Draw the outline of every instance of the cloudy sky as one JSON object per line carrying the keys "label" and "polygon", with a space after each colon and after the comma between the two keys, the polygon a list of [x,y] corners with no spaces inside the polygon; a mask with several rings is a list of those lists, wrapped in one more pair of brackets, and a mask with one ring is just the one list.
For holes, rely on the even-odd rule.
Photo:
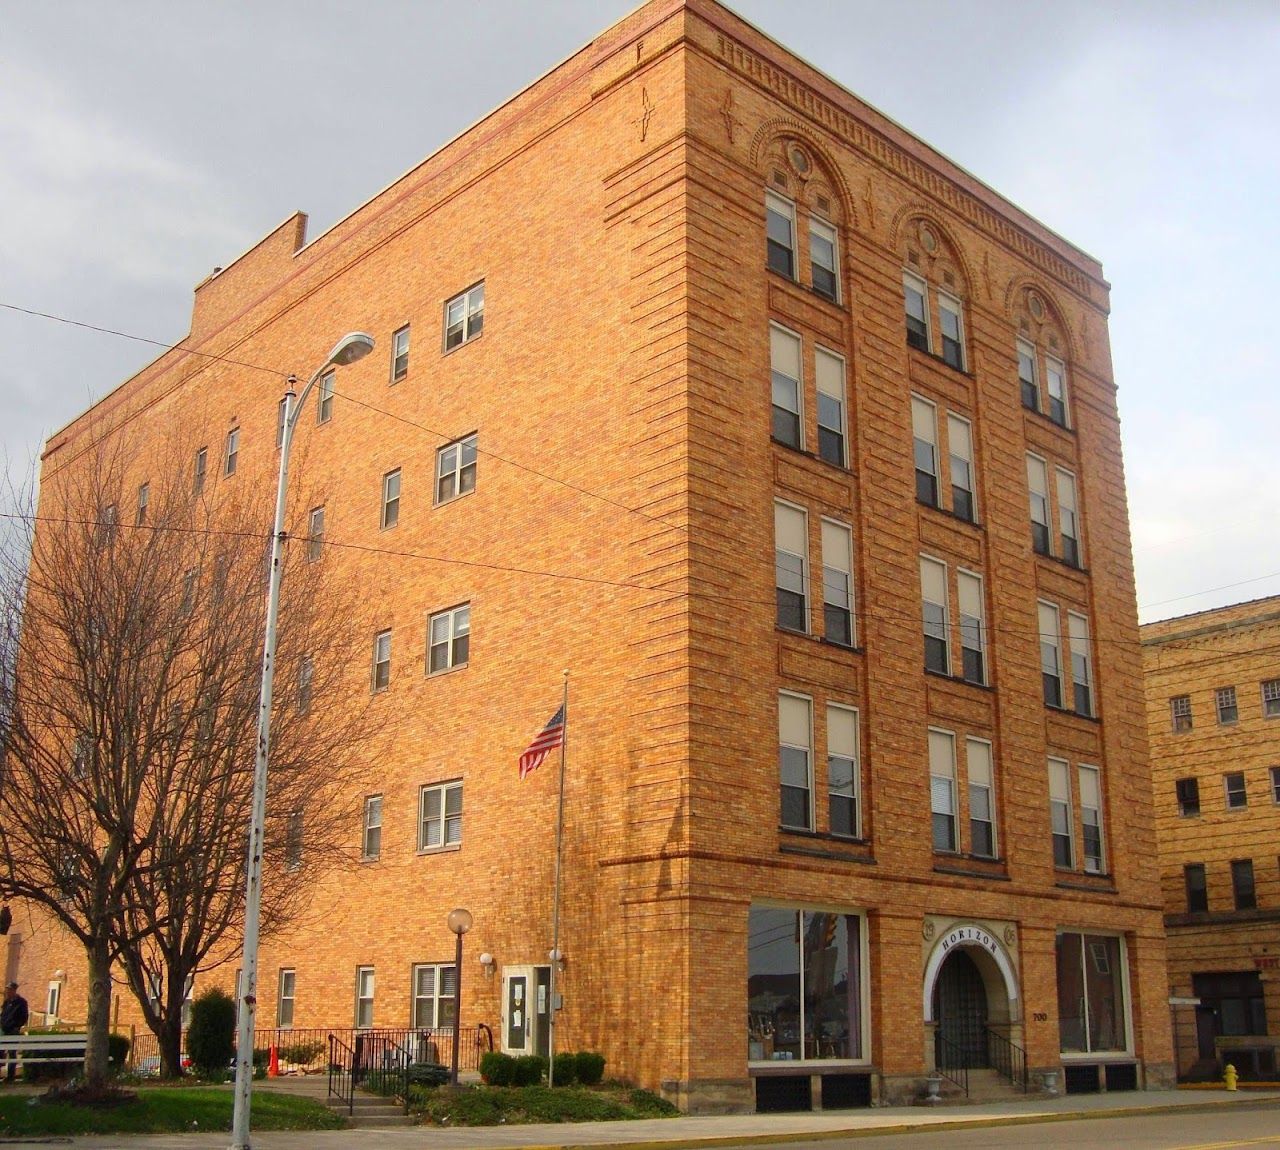
{"label": "cloudy sky", "polygon": [[[1142,618],[1152,619],[1280,592],[1280,526],[1264,494],[1274,490],[1280,413],[1269,345],[1280,337],[1280,129],[1280,7],[1271,0],[1071,0],[735,0],[736,11],[1102,261],[1113,288],[1111,334],[1123,425]],[[187,333],[192,287],[218,265],[225,265],[298,208],[309,213],[313,238],[632,8],[631,0],[111,0],[0,0],[0,305],[0,447],[10,467],[26,465],[47,436],[156,355],[158,348],[12,311],[23,307],[170,343]]]}

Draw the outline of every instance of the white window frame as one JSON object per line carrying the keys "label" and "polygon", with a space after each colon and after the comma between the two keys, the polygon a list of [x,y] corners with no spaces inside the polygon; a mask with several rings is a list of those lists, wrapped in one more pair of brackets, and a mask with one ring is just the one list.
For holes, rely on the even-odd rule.
{"label": "white window frame", "polygon": [[[857,636],[853,580],[853,532],[849,525],[823,517],[821,523],[823,578],[823,605],[824,609],[823,636],[825,641],[856,647]],[[842,612],[847,618],[848,639],[831,636],[827,618],[828,608]]]}
{"label": "white window frame", "polygon": [[[1047,401],[1044,413],[1051,421],[1065,428],[1071,427],[1068,399],[1067,377],[1065,363],[1059,358],[1046,354],[1044,358],[1045,397]],[[1060,419],[1055,415],[1055,400],[1061,407],[1062,415]],[[1055,396],[1055,381],[1057,386],[1057,393]]]}
{"label": "white window frame", "polygon": [[394,385],[407,377],[409,368],[410,342],[410,325],[407,324],[393,332],[391,339],[391,356],[390,383]]}
{"label": "white window frame", "polygon": [[325,509],[324,504],[311,509],[308,516],[308,528],[306,558],[307,562],[315,562],[322,558],[324,553],[324,545]]}
{"label": "white window frame", "polygon": [[318,425],[329,422],[332,418],[334,398],[336,372],[331,370],[322,374],[317,387],[317,416],[316,421]]}
{"label": "white window frame", "polygon": [[375,860],[380,857],[381,846],[383,795],[379,793],[366,796],[363,803],[361,856],[362,860]]}
{"label": "white window frame", "polygon": [[[1238,698],[1235,686],[1215,688],[1215,706],[1219,725],[1235,725],[1238,721]],[[1224,712],[1228,710],[1235,712],[1231,718],[1224,718]]]}
{"label": "white window frame", "polygon": [[[1021,405],[1025,409],[1041,413],[1043,400],[1036,346],[1029,341],[1019,338],[1016,342],[1016,355],[1018,366],[1019,392]],[[1035,401],[1034,405],[1026,402],[1028,386],[1033,390]],[[1024,362],[1030,365],[1030,378],[1028,379],[1023,373]]]}
{"label": "white window frame", "polygon": [[[1247,779],[1244,771],[1232,771],[1223,773],[1224,796],[1225,810],[1231,811],[1248,809],[1248,801]],[[1232,785],[1232,779],[1238,779],[1241,785],[1237,791]],[[1233,801],[1233,796],[1239,796],[1240,802]]]}
{"label": "white window frame", "polygon": [[1271,783],[1273,803],[1280,805],[1280,766],[1273,766],[1269,768],[1269,775]]}
{"label": "white window frame", "polygon": [[[789,691],[779,691],[778,700],[779,776],[779,823],[785,830],[810,831],[814,830],[813,701],[809,696]],[[783,816],[782,788],[801,789],[799,784],[788,781],[790,774],[784,766],[783,749],[803,753],[805,779],[803,785],[805,797],[805,822],[801,824],[786,823]],[[804,716],[802,724],[797,724],[799,708],[803,708]],[[806,741],[802,744],[787,735],[801,735]],[[797,728],[803,726],[803,733]]]}
{"label": "white window frame", "polygon": [[[941,507],[941,476],[937,424],[937,407],[933,402],[916,394],[911,394],[911,405],[913,448],[913,463],[915,475],[915,492],[917,501],[933,507]],[[921,475],[931,477],[933,485],[933,500],[924,499],[921,495]],[[928,449],[930,467],[923,467],[923,451]]]}
{"label": "white window frame", "polygon": [[[428,643],[426,671],[427,675],[441,674],[454,669],[467,666],[469,659],[470,619],[470,603],[466,602],[433,614],[429,617],[427,629]],[[437,652],[442,652],[443,660],[437,665]]]}
{"label": "white window frame", "polygon": [[[835,226],[829,222],[811,214],[809,218],[810,278],[812,290],[821,297],[837,304],[841,302],[840,266],[838,232]],[[830,244],[832,256],[832,267],[828,268],[813,257],[817,247],[814,243],[815,234]],[[833,280],[833,292],[829,294],[817,286],[817,278],[814,274],[814,268],[819,268],[830,273]]]}
{"label": "white window frame", "polygon": [[208,456],[208,446],[203,446],[195,451],[193,481],[193,493],[198,495],[203,492],[207,476]]}
{"label": "white window frame", "polygon": [[374,1024],[374,1014],[376,987],[375,968],[371,965],[356,967],[355,988],[355,1029],[371,1029]]}
{"label": "white window frame", "polygon": [[[913,333],[909,323],[906,328],[908,345],[926,353],[932,354],[932,329],[929,288],[927,281],[915,273],[904,269],[903,274],[904,302],[904,315],[907,321],[913,319],[918,323],[923,322],[924,328],[923,338],[924,342],[923,347],[912,341]],[[922,300],[923,317],[913,315],[911,311],[911,292],[915,293]]]}
{"label": "white window frame", "polygon": [[1058,505],[1060,558],[1069,565],[1079,568],[1084,567],[1084,552],[1080,529],[1080,517],[1078,507],[1078,489],[1075,474],[1057,465],[1055,469]]}
{"label": "white window frame", "polygon": [[[418,823],[418,853],[433,853],[441,851],[458,849],[462,844],[463,799],[463,782],[459,778],[444,782],[424,785],[419,788]],[[437,810],[433,814],[430,809],[432,797],[437,800]],[[456,798],[456,808],[450,811],[450,802]]]}
{"label": "white window frame", "polygon": [[282,967],[278,969],[277,992],[277,1014],[276,1025],[278,1029],[292,1029],[294,1022],[294,1015],[296,1003],[296,969],[291,967]]}
{"label": "white window frame", "polygon": [[[780,612],[775,610],[775,624],[782,629],[802,634],[809,634],[810,572],[808,550],[808,514],[805,508],[780,500],[774,500],[775,567],[775,590],[800,596],[799,612],[802,626],[798,629],[789,627],[781,621]],[[799,541],[805,545],[799,554],[781,545],[784,538],[789,542],[798,525],[800,533]],[[799,560],[800,568],[798,580],[791,564],[784,564],[784,560]],[[799,523],[790,520],[791,515],[798,517]],[[798,588],[789,584],[798,582]]]}
{"label": "white window frame", "polygon": [[372,677],[372,692],[377,693],[389,689],[391,666],[391,643],[392,633],[391,629],[386,629],[377,633],[374,639],[374,647]]}
{"label": "white window frame", "polygon": [[[939,853],[959,853],[960,848],[959,808],[957,791],[957,767],[955,751],[955,732],[931,726],[928,730],[931,830],[932,851]],[[950,833],[950,846],[939,845],[939,817],[949,819]]]}
{"label": "white window frame", "polygon": [[396,468],[383,475],[380,511],[380,530],[392,529],[398,525],[399,508],[402,485],[402,468]]}
{"label": "white window frame", "polygon": [[1177,695],[1170,698],[1171,724],[1173,733],[1182,733],[1193,729],[1193,714],[1190,694]]}
{"label": "white window frame", "polygon": [[235,474],[238,466],[239,442],[240,429],[237,425],[228,431],[225,443],[224,458],[224,477],[230,477]]}
{"label": "white window frame", "polygon": [[[1076,925],[1065,925],[1058,928],[1056,935],[1075,934],[1080,935],[1083,954],[1089,955],[1087,959],[1082,956],[1082,961],[1097,961],[1088,951],[1086,943],[1087,938],[1115,938],[1118,942],[1117,950],[1120,966],[1120,984],[1123,1001],[1122,1019],[1125,1037],[1125,1047],[1112,1049],[1060,1050],[1059,1057],[1064,1064],[1076,1062],[1097,1062],[1101,1059],[1125,1057],[1132,1057],[1134,1050],[1134,1032],[1132,1006],[1133,1001],[1130,980],[1126,937],[1123,933]],[[1088,997],[1086,993],[1085,1004],[1084,1033],[1087,1041],[1091,1028],[1091,1021],[1088,1014]]]}
{"label": "white window frame", "polygon": [[[1073,810],[1070,765],[1067,760],[1051,756],[1048,759],[1049,789],[1051,824],[1051,853],[1055,867],[1059,869],[1075,869],[1077,852]],[[1060,862],[1057,857],[1057,840],[1066,838],[1069,857],[1067,863]]]}
{"label": "white window frame", "polygon": [[[819,456],[828,462],[841,467],[848,467],[846,363],[843,357],[820,346],[815,346],[815,367],[816,399],[818,420]],[[839,459],[832,459],[824,449],[823,431],[839,438]],[[837,426],[833,426],[829,421],[824,421],[824,397],[829,404],[838,406]]]}
{"label": "white window frame", "polygon": [[60,1018],[60,1003],[62,983],[57,980],[49,980],[47,988],[47,993],[44,1024],[47,1026],[57,1024]]}
{"label": "white window frame", "polygon": [[[1082,826],[1084,836],[1081,843],[1083,866],[1086,873],[1101,874],[1106,872],[1106,847],[1103,823],[1103,800],[1101,771],[1099,767],[1087,764],[1078,764],[1077,768]],[[1097,837],[1097,856],[1089,855],[1088,830],[1091,826],[1095,828]]]}
{"label": "white window frame", "polygon": [[1264,718],[1275,718],[1280,717],[1280,679],[1261,681],[1262,713]]}
{"label": "white window frame", "polygon": [[484,281],[482,280],[448,300],[444,306],[444,324],[443,351],[448,353],[482,335],[484,318]]}
{"label": "white window frame", "polygon": [[[799,334],[777,323],[770,323],[771,437],[776,441],[797,450],[805,451],[805,412],[804,401],[803,340]],[[782,412],[796,421],[795,442],[777,434],[777,418],[775,412]],[[795,409],[778,402],[779,392],[788,386],[794,386]],[[782,353],[783,348],[794,349],[794,364],[791,355]]]}
{"label": "white window frame", "polygon": [[[935,557],[922,554],[919,558],[922,611],[922,632],[925,652],[924,665],[927,671],[938,674],[951,675],[952,661],[951,622],[949,599],[949,576],[948,565]],[[929,638],[942,642],[944,668],[940,669],[929,665]],[[930,580],[926,573],[927,569],[937,572],[941,583],[941,602],[929,597],[927,585]],[[941,623],[929,620],[928,606],[942,609]]]}
{"label": "white window frame", "polygon": [[[435,506],[439,506],[471,493],[475,490],[477,473],[478,433],[472,433],[439,448],[436,454]],[[450,491],[447,495],[443,493],[446,479],[449,483]]]}
{"label": "white window frame", "polygon": [[[966,738],[966,778],[969,800],[969,851],[975,857],[995,859],[999,857],[1000,844],[998,830],[995,785],[995,767],[993,746],[990,740],[970,736]],[[977,849],[973,829],[975,823],[984,823],[990,828],[991,848],[989,852],[982,852]],[[984,792],[989,817],[985,819],[975,816],[976,802],[976,792]],[[976,760],[974,750],[978,748],[982,748]]]}
{"label": "white window frame", "polygon": [[[978,572],[958,567],[956,572],[959,619],[962,676],[965,681],[986,686],[990,680],[987,651],[985,616],[985,592],[983,576]],[[965,651],[976,652],[980,661],[980,675],[976,678],[970,677],[964,666],[964,655]]]}
{"label": "white window frame", "polygon": [[[967,362],[963,313],[963,305],[959,298],[938,289],[936,295],[939,311],[940,356],[948,365],[961,372],[967,372]],[[948,315],[955,319],[956,336],[954,341],[958,346],[959,363],[953,364],[946,358],[947,339],[945,318]]]}
{"label": "white window frame", "polygon": [[[951,412],[947,412],[948,448],[950,458],[951,498],[951,508],[954,515],[968,522],[977,522],[976,478],[973,458],[972,425],[968,419]],[[970,513],[966,516],[958,508],[957,491],[964,492],[968,500]],[[968,483],[957,483],[957,475],[965,475]]]}
{"label": "white window frame", "polygon": [[[1071,656],[1072,698],[1072,709],[1078,714],[1088,717],[1095,717],[1097,713],[1096,694],[1093,677],[1090,626],[1088,618],[1083,613],[1068,610],[1067,617],[1069,648]],[[1081,687],[1085,691],[1087,707],[1082,710],[1079,704]]]}
{"label": "white window frame", "polygon": [[149,503],[150,487],[149,482],[145,482],[139,486],[137,496],[136,525],[143,525],[146,521]]}
{"label": "white window frame", "polygon": [[[1029,497],[1029,515],[1032,526],[1033,551],[1039,555],[1053,556],[1052,537],[1053,528],[1048,479],[1049,472],[1047,460],[1029,451],[1026,456],[1026,467]],[[1043,549],[1039,548],[1036,532],[1038,526],[1043,532]]]}
{"label": "white window frame", "polygon": [[[792,201],[772,191],[766,190],[765,196],[766,218],[766,265],[768,269],[791,280],[796,282],[798,271],[798,249],[795,205]],[[769,235],[770,215],[775,216],[788,224],[789,246]],[[771,245],[786,249],[789,253],[790,272],[775,266],[770,258]]]}
{"label": "white window frame", "polygon": [[1057,709],[1065,709],[1065,679],[1062,655],[1061,616],[1058,605],[1044,600],[1037,600],[1037,619],[1043,687],[1047,678],[1056,677],[1058,702],[1053,704],[1045,695],[1044,702],[1046,706]]}
{"label": "white window frame", "polygon": [[[828,828],[832,834],[858,839],[862,837],[861,769],[860,758],[859,713],[856,708],[842,704],[827,703],[828,787]],[[830,814],[836,799],[851,801],[852,808],[851,829],[847,832],[833,830]],[[833,761],[851,765],[851,779],[837,788]],[[840,722],[833,722],[833,713],[840,718]],[[846,725],[848,730],[839,730]]]}
{"label": "white window frame", "polygon": [[[413,966],[411,976],[412,1028],[416,1030],[452,1030],[457,1016],[457,965],[451,963],[418,963]],[[443,1018],[441,1007],[448,1002],[451,1006],[448,1019]]]}

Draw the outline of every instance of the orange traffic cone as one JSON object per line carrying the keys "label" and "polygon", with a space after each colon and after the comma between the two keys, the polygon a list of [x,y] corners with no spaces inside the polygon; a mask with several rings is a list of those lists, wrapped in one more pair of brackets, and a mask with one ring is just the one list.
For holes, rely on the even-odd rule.
{"label": "orange traffic cone", "polygon": [[278,1077],[280,1074],[278,1051],[277,1046],[273,1044],[270,1048],[269,1062],[267,1071],[268,1077]]}

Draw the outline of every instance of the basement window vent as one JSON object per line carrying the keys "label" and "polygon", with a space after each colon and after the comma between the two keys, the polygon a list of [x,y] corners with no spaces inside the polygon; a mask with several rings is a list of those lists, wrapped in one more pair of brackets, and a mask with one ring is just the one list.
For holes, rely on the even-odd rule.
{"label": "basement window vent", "polygon": [[908,249],[907,256],[908,262],[915,265],[919,265],[919,255],[915,250]]}
{"label": "basement window vent", "polygon": [[949,286],[955,286],[955,278],[953,273],[949,271],[944,271],[943,276],[944,282]]}
{"label": "basement window vent", "polygon": [[788,188],[788,179],[785,173],[780,169],[775,169],[773,173],[773,180],[776,185],[783,188]]}
{"label": "basement window vent", "polygon": [[817,208],[824,213],[830,213],[830,202],[826,197],[818,196],[815,199]]}

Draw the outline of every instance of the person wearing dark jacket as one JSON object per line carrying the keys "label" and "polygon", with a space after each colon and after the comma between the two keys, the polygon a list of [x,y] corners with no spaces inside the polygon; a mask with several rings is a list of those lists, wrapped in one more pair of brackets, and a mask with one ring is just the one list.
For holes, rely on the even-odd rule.
{"label": "person wearing dark jacket", "polygon": [[[18,983],[9,982],[4,993],[3,1004],[0,1008],[0,1035],[16,1035],[26,1026],[29,1016],[28,1002],[18,993]],[[17,1067],[16,1049],[0,1050],[0,1058],[4,1063],[6,1081],[11,1083],[15,1080]]]}

